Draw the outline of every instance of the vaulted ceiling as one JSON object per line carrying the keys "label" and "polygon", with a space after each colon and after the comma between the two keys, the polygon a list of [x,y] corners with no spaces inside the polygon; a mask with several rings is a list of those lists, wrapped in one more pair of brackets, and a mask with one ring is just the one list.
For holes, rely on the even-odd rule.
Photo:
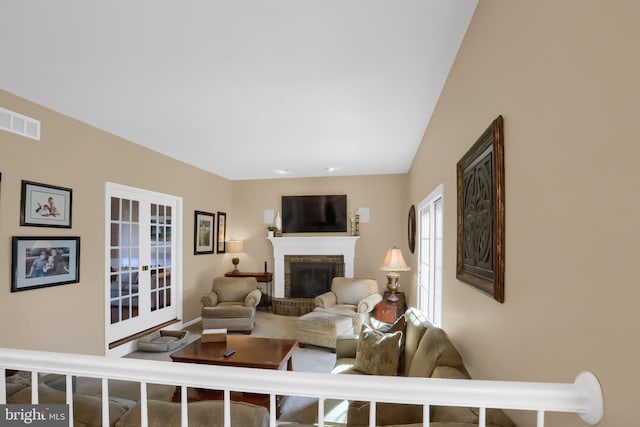
{"label": "vaulted ceiling", "polygon": [[478,0],[199,0],[195,1],[155,0],[3,0],[0,6],[0,31],[1,49],[0,88],[167,155],[232,180],[295,177],[404,173],[409,169],[476,6]]}

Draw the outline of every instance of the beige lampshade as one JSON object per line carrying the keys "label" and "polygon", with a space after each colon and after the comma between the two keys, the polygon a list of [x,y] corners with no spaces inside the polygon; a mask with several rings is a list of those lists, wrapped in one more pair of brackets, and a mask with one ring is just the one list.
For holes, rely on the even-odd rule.
{"label": "beige lampshade", "polygon": [[394,247],[388,250],[385,258],[379,270],[385,271],[389,271],[393,272],[398,271],[408,271],[411,269],[406,263],[403,257],[400,249]]}
{"label": "beige lampshade", "polygon": [[230,253],[235,254],[240,253],[244,251],[244,241],[240,240],[230,240],[228,241],[227,242],[227,252]]}

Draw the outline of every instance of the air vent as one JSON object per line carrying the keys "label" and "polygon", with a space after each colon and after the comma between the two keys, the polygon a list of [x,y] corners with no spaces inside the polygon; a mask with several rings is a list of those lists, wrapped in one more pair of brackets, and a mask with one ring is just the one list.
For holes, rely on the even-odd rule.
{"label": "air vent", "polygon": [[0,130],[4,130],[36,140],[40,140],[40,121],[34,119],[14,112],[1,107],[0,108]]}

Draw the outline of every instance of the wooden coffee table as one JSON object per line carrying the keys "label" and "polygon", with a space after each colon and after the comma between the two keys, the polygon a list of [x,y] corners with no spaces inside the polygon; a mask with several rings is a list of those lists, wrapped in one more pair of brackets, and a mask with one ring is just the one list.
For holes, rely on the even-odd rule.
{"label": "wooden coffee table", "polygon": [[[169,355],[173,362],[179,362],[266,369],[282,369],[293,370],[293,363],[292,356],[297,344],[297,340],[253,337],[241,335],[227,335],[227,342],[217,342],[203,343],[199,339]],[[244,402],[264,406],[269,409],[269,395],[251,393],[231,392],[231,400]],[[223,398],[223,391],[200,389],[191,389],[195,395],[189,394],[188,400],[218,400]],[[286,396],[277,396],[276,403],[277,412],[276,416],[280,417],[280,407]],[[173,401],[180,402],[181,387],[177,387],[173,397]],[[231,356],[224,359],[223,354],[232,348],[237,351]]]}

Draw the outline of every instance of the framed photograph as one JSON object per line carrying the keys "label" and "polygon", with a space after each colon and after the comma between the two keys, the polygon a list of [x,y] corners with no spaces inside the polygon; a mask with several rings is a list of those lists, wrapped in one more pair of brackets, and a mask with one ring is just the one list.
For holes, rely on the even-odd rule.
{"label": "framed photograph", "polygon": [[218,221],[216,239],[217,253],[221,254],[226,252],[226,213],[222,212],[218,212]]}
{"label": "framed photograph", "polygon": [[210,254],[214,253],[214,242],[215,220],[215,214],[201,211],[195,211],[194,224],[194,255],[203,254]]}
{"label": "framed photograph", "polygon": [[27,226],[56,227],[63,228],[71,228],[72,198],[72,189],[54,186],[23,180],[22,182],[21,199],[20,226]]}
{"label": "framed photograph", "polygon": [[504,302],[505,211],[503,117],[498,116],[457,164],[457,256],[456,277],[492,297],[500,303]]}
{"label": "framed photograph", "polygon": [[80,238],[76,237],[12,237],[12,275],[11,292],[15,292],[79,282]]}

